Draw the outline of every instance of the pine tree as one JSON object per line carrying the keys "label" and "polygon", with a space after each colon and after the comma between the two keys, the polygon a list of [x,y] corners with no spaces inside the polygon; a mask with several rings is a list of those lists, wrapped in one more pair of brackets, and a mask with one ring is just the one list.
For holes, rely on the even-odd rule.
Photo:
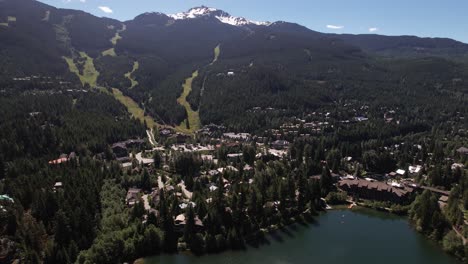
{"label": "pine tree", "polygon": [[217,246],[216,239],[213,235],[208,233],[205,237],[206,248],[206,252],[211,253],[217,252]]}
{"label": "pine tree", "polygon": [[54,232],[55,236],[54,240],[56,244],[60,246],[60,247],[68,245],[69,242],[71,238],[71,231],[68,218],[67,217],[64,211],[60,210],[59,210],[56,215],[55,220],[55,228]]}
{"label": "pine tree", "polygon": [[162,158],[159,152],[157,151],[155,151],[153,155],[154,163],[154,167],[158,169],[162,168],[161,167],[162,162]]}
{"label": "pine tree", "polygon": [[250,164],[248,165],[253,165],[255,160],[256,152],[255,148],[254,147],[249,145],[250,146],[245,146],[243,149],[243,156],[245,163]]}
{"label": "pine tree", "polygon": [[302,174],[299,176],[298,187],[298,193],[299,191],[298,200],[298,209],[301,214],[305,209],[307,203],[310,199],[308,192],[308,186],[307,181],[304,174]]}
{"label": "pine tree", "polygon": [[172,215],[169,212],[166,197],[165,199],[165,194],[162,188],[159,195],[160,199],[159,206],[159,214],[160,212],[158,226],[160,226],[163,231],[164,229],[164,238],[163,245],[165,252],[172,253],[177,249],[177,236],[174,230],[174,224]]}
{"label": "pine tree", "polygon": [[144,200],[140,198],[139,202],[138,202],[133,206],[132,213],[132,217],[136,219],[140,219],[145,213]]}
{"label": "pine tree", "polygon": [[188,243],[190,243],[195,233],[195,215],[194,210],[192,206],[192,204],[189,204],[185,215],[186,219],[186,222],[184,230],[184,240]]}
{"label": "pine tree", "polygon": [[332,179],[330,171],[326,165],[325,167],[323,167],[321,176],[320,181],[320,186],[322,197],[324,197],[330,192],[333,185],[333,179]]}
{"label": "pine tree", "polygon": [[3,157],[0,156],[0,180],[4,179],[5,177],[5,169],[6,171],[5,164],[3,158]]}
{"label": "pine tree", "polygon": [[147,223],[148,225],[152,225],[157,226],[158,221],[156,216],[155,214],[151,212],[151,213],[148,214]]}
{"label": "pine tree", "polygon": [[143,172],[141,183],[141,188],[146,192],[151,192],[151,188],[152,188],[150,176],[146,168],[145,168]]}

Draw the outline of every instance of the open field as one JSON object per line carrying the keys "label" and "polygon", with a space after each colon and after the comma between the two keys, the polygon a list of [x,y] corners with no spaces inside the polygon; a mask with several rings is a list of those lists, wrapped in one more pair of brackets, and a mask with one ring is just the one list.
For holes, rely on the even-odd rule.
{"label": "open field", "polygon": [[[198,75],[198,70],[193,73],[191,77],[187,78],[183,86],[183,92],[177,100],[177,102],[185,108],[188,116],[188,118],[182,122],[179,126],[176,127],[177,130],[184,133],[193,133],[201,128],[201,124],[199,115],[199,111],[194,111],[186,100],[192,89],[192,85],[193,81]],[[187,127],[187,119],[189,124],[189,128]]]}

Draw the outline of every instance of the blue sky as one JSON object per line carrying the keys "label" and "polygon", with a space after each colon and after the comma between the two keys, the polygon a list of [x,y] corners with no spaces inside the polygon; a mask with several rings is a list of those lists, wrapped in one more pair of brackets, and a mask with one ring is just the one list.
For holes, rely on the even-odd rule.
{"label": "blue sky", "polygon": [[371,32],[386,35],[415,35],[425,37],[447,37],[468,43],[468,0],[462,0],[134,0],[133,0],[39,0],[43,2],[61,8],[80,9],[98,16],[105,16],[121,20],[129,20],[142,13],[156,11],[170,14],[185,11],[192,7],[204,5],[221,9],[235,16],[240,16],[259,21],[276,21],[280,20],[298,23],[316,31],[325,32],[362,34]]}

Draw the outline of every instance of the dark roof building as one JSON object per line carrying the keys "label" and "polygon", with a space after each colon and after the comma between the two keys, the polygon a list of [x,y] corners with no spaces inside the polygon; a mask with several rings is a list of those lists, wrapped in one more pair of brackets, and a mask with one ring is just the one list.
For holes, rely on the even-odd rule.
{"label": "dark roof building", "polygon": [[130,139],[125,141],[119,142],[112,144],[111,149],[118,159],[119,158],[128,156],[128,149],[131,148],[139,147],[145,143],[145,140],[141,139]]}
{"label": "dark roof building", "polygon": [[116,143],[112,145],[112,151],[118,159],[119,158],[128,156],[128,150],[125,144],[123,143]]}
{"label": "dark roof building", "polygon": [[131,188],[127,191],[126,200],[127,205],[132,206],[136,204],[139,200],[139,197],[141,193],[141,189],[135,188]]}
{"label": "dark roof building", "polygon": [[457,152],[461,154],[467,155],[468,153],[468,148],[464,147],[459,147],[461,148],[457,149]]}
{"label": "dark roof building", "polygon": [[406,202],[413,189],[407,188],[398,188],[383,182],[375,181],[369,181],[361,179],[353,179],[355,180],[344,179],[339,182],[338,185],[339,188],[345,191],[350,195],[357,196],[360,198],[367,199],[382,201],[388,201],[396,203],[401,203]]}
{"label": "dark roof building", "polygon": [[290,143],[288,141],[284,140],[277,140],[271,143],[272,147],[279,150],[284,149],[288,147]]}

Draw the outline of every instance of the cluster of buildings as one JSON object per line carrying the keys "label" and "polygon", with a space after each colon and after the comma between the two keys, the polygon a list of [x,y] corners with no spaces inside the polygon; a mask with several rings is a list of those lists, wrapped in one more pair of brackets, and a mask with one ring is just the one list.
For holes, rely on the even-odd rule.
{"label": "cluster of buildings", "polygon": [[76,159],[77,157],[76,153],[74,152],[69,153],[71,154],[61,154],[58,159],[51,160],[47,163],[51,165],[56,165],[60,164],[65,163],[73,159]]}
{"label": "cluster of buildings", "polygon": [[351,196],[359,198],[381,201],[388,201],[401,204],[408,200],[410,196],[413,192],[414,188],[409,186],[396,184],[391,185],[384,182],[355,178],[357,179],[344,179],[339,181],[337,185],[340,189],[347,192]]}
{"label": "cluster of buildings", "polygon": [[111,148],[114,155],[118,158],[125,158],[129,156],[129,150],[133,148],[138,148],[142,145],[145,144],[145,140],[141,139],[130,139],[125,141],[119,142],[112,144]]}

